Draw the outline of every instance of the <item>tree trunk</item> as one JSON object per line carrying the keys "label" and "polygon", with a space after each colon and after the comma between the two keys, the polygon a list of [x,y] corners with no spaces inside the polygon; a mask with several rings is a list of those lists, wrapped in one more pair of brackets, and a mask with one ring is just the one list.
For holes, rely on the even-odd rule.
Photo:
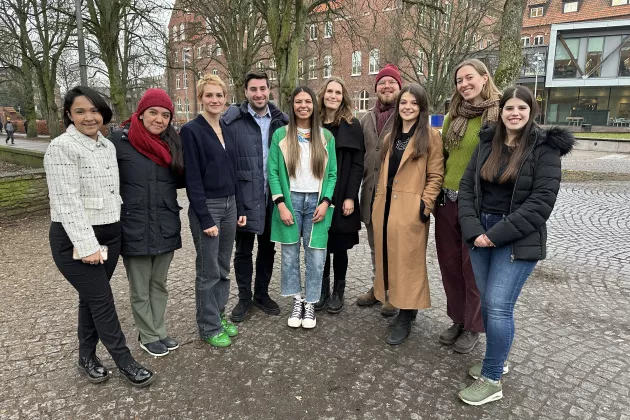
{"label": "tree trunk", "polygon": [[23,57],[22,62],[23,91],[24,97],[24,114],[28,123],[27,137],[37,138],[37,119],[35,107],[35,102],[33,84],[33,80],[31,64],[27,59]]}
{"label": "tree trunk", "polygon": [[45,105],[46,112],[45,114],[50,137],[52,139],[53,139],[60,135],[58,108],[55,102],[54,81],[45,74],[40,76],[39,83],[41,91],[42,101]]}
{"label": "tree trunk", "polygon": [[289,43],[289,48],[284,53],[283,57],[276,56],[277,63],[283,63],[278,67],[279,93],[278,104],[283,111],[287,112],[291,106],[290,99],[293,91],[297,85],[298,81],[298,67],[300,38],[295,36],[294,36]]}
{"label": "tree trunk", "polygon": [[499,64],[493,80],[501,91],[516,83],[520,74],[523,61],[520,40],[521,31],[523,20],[523,15],[526,4],[526,0],[506,0],[503,11],[499,44]]}

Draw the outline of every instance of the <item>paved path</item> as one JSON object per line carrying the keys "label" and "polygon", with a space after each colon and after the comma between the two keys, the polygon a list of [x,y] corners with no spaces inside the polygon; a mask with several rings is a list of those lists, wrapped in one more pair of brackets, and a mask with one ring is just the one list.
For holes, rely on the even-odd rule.
{"label": "paved path", "polygon": [[[364,235],[360,244],[351,251],[345,310],[337,316],[319,315],[316,330],[291,330],[285,325],[291,302],[279,296],[279,269],[276,263],[271,294],[281,302],[283,315],[269,318],[257,310],[240,326],[241,333],[230,349],[214,350],[197,339],[194,317],[194,252],[184,210],[184,248],[177,252],[170,273],[170,297],[167,314],[169,331],[184,344],[166,358],[154,359],[139,350],[129,306],[128,286],[121,263],[112,281],[122,325],[135,356],[156,371],[160,379],[147,390],[131,389],[115,371],[110,382],[91,386],[77,373],[76,294],[55,268],[47,244],[48,221],[44,216],[0,226],[0,367],[0,418],[95,419],[99,418],[252,419],[630,419],[630,240],[630,183],[564,184],[549,226],[549,259],[540,264],[528,281],[517,306],[517,336],[510,356],[511,372],[505,377],[505,399],[477,409],[460,404],[455,393],[472,382],[466,375],[467,368],[483,356],[483,344],[468,355],[458,355],[437,342],[437,334],[449,324],[432,240],[428,258],[433,308],[420,313],[409,339],[398,348],[385,344],[390,322],[379,315],[378,308],[358,308],[354,298],[369,287],[369,251]],[[114,365],[102,347],[98,352],[107,366]],[[234,283],[228,309],[236,303]],[[187,208],[184,194],[179,201]]]}

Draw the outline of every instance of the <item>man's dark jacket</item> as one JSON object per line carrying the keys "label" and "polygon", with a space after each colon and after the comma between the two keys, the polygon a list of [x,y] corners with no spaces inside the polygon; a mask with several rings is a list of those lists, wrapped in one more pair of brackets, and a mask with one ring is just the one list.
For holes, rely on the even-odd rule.
{"label": "man's dark jacket", "polygon": [[[247,224],[243,227],[236,228],[241,232],[250,232],[262,235],[264,231],[268,203],[265,198],[265,189],[269,189],[265,183],[264,173],[266,169],[263,165],[262,135],[260,127],[248,110],[248,102],[244,101],[241,105],[231,105],[221,118],[234,138],[237,148],[238,161],[237,168],[237,178],[243,195]],[[269,147],[271,143],[271,138],[275,130],[288,124],[288,116],[276,108],[273,104],[268,103],[271,120],[268,139],[264,139]]]}
{"label": "man's dark jacket", "polygon": [[516,180],[512,197],[510,214],[486,232],[481,223],[480,214],[482,195],[480,180],[480,170],[490,154],[495,127],[484,127],[480,133],[480,142],[474,152],[460,183],[458,199],[459,217],[463,238],[471,247],[478,236],[485,233],[496,247],[512,245],[512,259],[533,260],[543,260],[546,256],[546,242],[547,236],[546,225],[556,201],[561,179],[561,157],[569,153],[575,144],[575,138],[569,131],[555,126],[546,131],[535,126],[527,138],[528,144],[526,155]]}
{"label": "man's dark jacket", "polygon": [[175,176],[169,168],[163,167],[152,161],[133,147],[127,137],[127,129],[117,129],[109,138],[115,146],[120,176],[120,192],[123,202],[121,210],[122,240],[121,255],[136,256],[158,255],[173,251],[182,247],[180,212],[181,208],[177,201],[177,188],[184,188],[184,176]]}

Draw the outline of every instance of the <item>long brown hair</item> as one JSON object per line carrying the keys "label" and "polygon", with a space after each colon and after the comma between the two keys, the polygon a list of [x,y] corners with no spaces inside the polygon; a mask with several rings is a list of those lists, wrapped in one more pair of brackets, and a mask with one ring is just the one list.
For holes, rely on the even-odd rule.
{"label": "long brown hair", "polygon": [[448,111],[450,116],[451,120],[458,116],[457,112],[461,103],[463,98],[457,89],[457,73],[463,66],[472,66],[479,75],[489,77],[481,92],[481,95],[484,101],[493,97],[498,97],[501,95],[501,91],[497,88],[487,67],[482,61],[473,58],[464,61],[455,68],[453,79],[455,88]]}
{"label": "long brown hair", "polygon": [[429,145],[429,126],[428,121],[429,117],[428,108],[428,101],[425,89],[418,84],[413,83],[402,88],[398,94],[396,104],[392,132],[385,137],[384,144],[381,153],[381,158],[383,162],[391,150],[396,139],[401,137],[402,133],[403,122],[400,116],[400,103],[404,93],[410,93],[416,101],[420,109],[418,118],[413,136],[410,140],[410,144],[413,149],[411,159],[417,159],[427,154]]}
{"label": "long brown hair", "polygon": [[326,110],[324,102],[324,96],[328,86],[331,82],[335,82],[341,85],[342,89],[342,102],[335,112],[332,124],[334,126],[339,126],[342,120],[349,124],[352,124],[353,114],[351,108],[351,99],[346,85],[342,78],[334,76],[324,82],[318,93],[318,101],[320,121],[324,122],[326,118]]}
{"label": "long brown hair", "polygon": [[[488,158],[482,167],[480,173],[482,179],[492,182],[500,171],[500,167],[507,161],[507,165],[505,170],[499,179],[500,184],[516,180],[521,165],[525,157],[529,142],[527,141],[530,134],[537,126],[535,122],[535,118],[539,111],[537,103],[531,91],[525,86],[518,85],[507,89],[501,99],[499,105],[501,116],[498,121],[492,141],[491,152]],[[525,102],[530,107],[530,113],[529,118],[526,124],[519,132],[513,143],[513,151],[508,159],[503,152],[504,143],[507,136],[507,130],[502,117],[503,108],[508,100],[516,98]]]}
{"label": "long brown hair", "polygon": [[310,155],[310,163],[312,174],[318,179],[323,179],[325,170],[326,152],[322,137],[320,117],[317,101],[317,97],[312,89],[306,86],[299,86],[292,93],[290,101],[291,105],[289,109],[289,122],[286,131],[287,150],[288,154],[287,163],[287,168],[289,176],[295,178],[300,162],[300,149],[298,141],[297,124],[297,118],[295,114],[293,102],[296,96],[300,93],[304,92],[310,95],[313,105],[313,112],[310,118],[311,122]]}

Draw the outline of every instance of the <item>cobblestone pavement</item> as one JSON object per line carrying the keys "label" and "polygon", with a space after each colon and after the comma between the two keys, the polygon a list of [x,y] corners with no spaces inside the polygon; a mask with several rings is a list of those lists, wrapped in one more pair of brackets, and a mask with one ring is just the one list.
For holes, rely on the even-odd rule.
{"label": "cobblestone pavement", "polygon": [[[283,315],[272,318],[255,309],[249,319],[239,325],[241,332],[229,349],[218,350],[201,343],[196,334],[194,311],[194,252],[185,216],[184,248],[176,253],[170,273],[169,332],[183,342],[181,348],[158,360],[141,351],[136,341],[124,270],[121,263],[112,281],[121,322],[135,356],[157,372],[159,380],[146,390],[131,389],[115,370],[112,379],[100,385],[89,385],[75,368],[77,353],[76,325],[77,295],[53,265],[47,241],[48,218],[41,217],[0,226],[0,290],[0,419],[36,418],[79,419],[117,418],[314,419],[630,419],[630,240],[630,183],[564,184],[549,226],[549,258],[536,268],[517,305],[517,335],[510,358],[511,372],[506,376],[503,400],[478,408],[463,405],[455,394],[473,381],[466,376],[467,368],[482,357],[485,346],[479,345],[470,355],[459,355],[436,342],[439,332],[449,325],[433,240],[430,244],[428,260],[433,308],[420,313],[409,339],[402,346],[392,347],[385,343],[390,321],[381,317],[377,308],[358,308],[353,301],[370,286],[369,250],[365,237],[351,252],[345,310],[338,315],[319,314],[316,330],[290,330],[285,324],[291,301],[279,297],[279,271],[276,263],[271,294],[281,302]],[[114,365],[102,346],[98,353],[108,367]],[[228,309],[234,306],[236,289],[233,285]]]}

